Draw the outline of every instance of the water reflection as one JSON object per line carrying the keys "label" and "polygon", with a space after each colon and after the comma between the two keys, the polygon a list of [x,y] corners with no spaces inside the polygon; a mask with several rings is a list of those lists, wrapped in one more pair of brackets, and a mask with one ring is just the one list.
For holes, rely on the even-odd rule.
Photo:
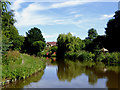
{"label": "water reflection", "polygon": [[39,71],[41,72],[38,72],[29,77],[24,80],[19,80],[15,82],[11,83],[10,84],[5,86],[4,88],[24,88],[24,86],[28,85],[33,82],[37,82],[40,81],[44,73],[44,71]]}
{"label": "water reflection", "polygon": [[67,80],[67,81],[71,82],[71,80],[77,77],[82,75],[83,74],[84,74],[88,76],[88,81],[90,85],[95,85],[98,81],[100,79],[105,78],[107,79],[106,86],[106,87],[111,88],[118,88],[118,87],[120,88],[119,84],[120,82],[120,73],[118,73],[110,71],[105,72],[103,71],[98,68],[89,68],[85,66],[81,63],[77,61],[75,61],[75,62],[66,60],[62,62],[58,62],[58,66],[57,75],[59,79],[59,80],[63,81]]}

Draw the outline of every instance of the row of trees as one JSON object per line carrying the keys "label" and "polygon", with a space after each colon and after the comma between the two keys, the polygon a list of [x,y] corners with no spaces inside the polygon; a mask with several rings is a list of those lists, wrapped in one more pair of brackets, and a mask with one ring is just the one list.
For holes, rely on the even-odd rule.
{"label": "row of trees", "polygon": [[105,28],[105,34],[107,35],[98,35],[97,31],[93,28],[89,29],[88,32],[88,37],[87,37],[83,40],[80,39],[80,38],[73,36],[71,36],[73,35],[69,33],[67,34],[60,34],[57,39],[58,49],[57,55],[61,57],[62,56],[64,56],[65,52],[69,52],[70,51],[75,52],[80,50],[84,50],[92,52],[95,52],[100,49],[104,47],[105,48],[106,48],[111,52],[120,51],[120,45],[119,41],[120,35],[120,10],[118,10],[117,12],[116,10],[114,17],[108,21],[107,26],[107,28]]}
{"label": "row of trees", "polygon": [[119,52],[120,50],[120,45],[119,41],[120,35],[120,10],[118,10],[117,12],[116,10],[114,17],[108,21],[107,26],[107,28],[105,28],[105,34],[107,35],[98,35],[95,29],[90,29],[88,32],[88,37],[84,40],[86,44],[86,48],[85,48],[86,50],[94,52],[97,48],[98,49],[105,47],[106,48],[111,52],[115,52],[115,51]]}
{"label": "row of trees", "polygon": [[16,21],[14,18],[13,10],[9,11],[7,9],[8,5],[12,4],[9,2],[1,2],[2,11],[1,15],[2,19],[1,17],[2,23],[1,22],[2,26],[2,37],[1,36],[0,38],[2,38],[2,50],[3,53],[11,49],[14,50],[18,50],[25,53],[32,54],[30,55],[34,54],[36,55],[44,49],[45,45],[45,39],[44,39],[40,29],[36,28],[37,27],[32,28],[27,32],[26,33],[26,37],[19,35],[18,31],[14,25]]}

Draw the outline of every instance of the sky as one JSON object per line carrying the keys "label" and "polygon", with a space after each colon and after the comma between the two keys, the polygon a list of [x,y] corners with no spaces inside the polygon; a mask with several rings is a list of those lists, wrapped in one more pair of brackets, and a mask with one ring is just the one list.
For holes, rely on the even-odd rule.
{"label": "sky", "polygon": [[108,21],[113,18],[115,11],[119,10],[118,9],[118,2],[113,0],[109,1],[95,0],[72,0],[52,0],[54,1],[48,0],[30,0],[29,2],[26,0],[13,0],[11,3],[10,9],[14,10],[15,17],[14,17],[17,21],[15,24],[15,25],[18,30],[20,35],[26,36],[26,32],[31,29],[31,28],[36,27],[40,29],[42,33],[44,38],[45,38],[46,42],[57,41],[57,38],[59,34],[64,33],[66,34],[70,32],[73,35],[82,39],[86,39],[84,38],[88,36],[88,30],[92,28],[95,28],[100,36],[105,34],[105,28]]}

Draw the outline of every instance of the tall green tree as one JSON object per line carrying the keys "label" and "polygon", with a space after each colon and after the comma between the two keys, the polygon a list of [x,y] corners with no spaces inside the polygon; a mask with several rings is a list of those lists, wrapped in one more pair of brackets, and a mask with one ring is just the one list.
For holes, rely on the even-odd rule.
{"label": "tall green tree", "polygon": [[88,30],[88,37],[86,37],[84,41],[85,43],[85,49],[88,51],[93,51],[94,45],[93,46],[93,42],[98,36],[98,35],[97,31],[93,28],[92,28]]}
{"label": "tall green tree", "polygon": [[113,19],[110,19],[107,24],[107,28],[105,28],[106,32],[105,30],[106,34],[106,39],[107,37],[106,44],[107,48],[111,51],[120,51],[120,45],[119,41],[120,35],[120,10],[119,10],[117,11],[116,11],[114,16]]}
{"label": "tall green tree", "polygon": [[[26,52],[30,54],[37,54],[34,52],[34,46],[39,44],[41,46],[42,43],[40,41],[42,41],[43,43],[45,43],[45,39],[43,37],[41,30],[35,27],[30,29],[28,32],[26,32],[26,37],[25,37],[24,47],[23,48]],[[38,48],[38,52],[40,49]],[[36,41],[39,41],[39,42],[36,42]],[[35,43],[36,42],[36,43]],[[33,43],[34,43],[34,44]],[[45,46],[44,46],[45,47]]]}
{"label": "tall green tree", "polygon": [[[5,46],[5,47],[8,46],[8,51],[11,47],[11,49],[16,50],[14,49],[21,50],[21,47],[23,43],[24,39],[24,38],[19,35],[18,31],[14,25],[16,21],[14,18],[13,10],[9,10],[8,12],[8,4],[9,6],[10,2],[2,2],[2,33],[4,37],[3,36],[4,40],[3,38],[3,43],[6,43],[6,45],[9,41],[11,44],[12,45],[9,44]],[[4,48],[4,46],[2,47]],[[6,50],[5,48],[4,50]]]}
{"label": "tall green tree", "polygon": [[97,31],[93,28],[92,28],[88,30],[88,35],[87,39],[91,40],[91,41],[95,39],[95,37],[96,39],[98,35]]}
{"label": "tall green tree", "polygon": [[72,34],[70,33],[66,34],[60,34],[57,39],[58,48],[57,51],[57,56],[60,57],[64,57],[65,53],[70,51],[75,52],[84,48],[84,44],[80,38],[78,37],[72,36]]}

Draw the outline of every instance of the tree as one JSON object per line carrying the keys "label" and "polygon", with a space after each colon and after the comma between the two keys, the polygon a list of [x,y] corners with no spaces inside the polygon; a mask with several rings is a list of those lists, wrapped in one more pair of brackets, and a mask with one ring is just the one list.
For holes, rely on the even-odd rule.
{"label": "tree", "polygon": [[18,36],[13,40],[12,44],[14,45],[11,47],[13,50],[21,50],[22,44],[23,46],[24,38],[23,36]]}
{"label": "tree", "polygon": [[[20,50],[21,48],[22,43],[23,45],[24,38],[23,38],[20,36],[19,35],[18,31],[14,25],[14,24],[16,21],[14,18],[13,10],[8,11],[7,8],[7,6],[11,3],[9,2],[2,2],[2,35],[4,36],[2,42],[2,43],[6,43],[7,45],[8,42],[12,44],[12,47],[11,45],[7,48],[9,49],[6,49],[3,51],[11,49],[16,50],[14,49]],[[3,48],[5,47],[7,46],[3,46]]]}
{"label": "tree", "polygon": [[85,40],[84,40],[86,48],[85,46],[85,49],[88,51],[93,51],[94,46],[93,45],[94,38],[95,40],[98,36],[98,35],[97,31],[93,28],[92,28],[88,30],[88,38],[87,36]]}
{"label": "tree", "polygon": [[106,45],[109,51],[120,51],[120,47],[119,49],[120,45],[119,40],[118,40],[120,37],[120,10],[119,10],[115,12],[114,18],[109,20],[107,24],[107,28],[105,28],[106,32],[105,30],[107,40],[106,41]]}
{"label": "tree", "polygon": [[92,28],[88,30],[88,39],[92,41],[93,40],[96,38],[97,38],[98,34],[96,30],[93,28]]}
{"label": "tree", "polygon": [[34,28],[30,28],[32,29],[28,31],[28,34],[26,31],[27,38],[29,43],[31,44],[35,41],[40,41],[40,40],[44,42],[45,42],[45,39],[44,39],[40,29],[39,29],[35,27]]}
{"label": "tree", "polygon": [[79,50],[83,49],[84,45],[84,44],[80,38],[78,37],[72,36],[72,34],[70,33],[66,34],[60,34],[57,39],[58,48],[57,51],[57,56],[60,57],[64,57],[65,53],[71,51],[71,52],[75,52]]}
{"label": "tree", "polygon": [[[42,49],[41,48],[35,48],[35,45],[38,45],[38,46],[36,46],[37,47],[40,45],[40,46],[42,45],[42,48],[44,48],[45,46],[43,43],[45,43],[45,39],[43,38],[43,36],[41,32],[40,29],[36,28],[35,26],[34,28],[31,28],[31,30],[28,31],[28,32],[26,32],[26,34],[27,36],[25,37],[24,46],[23,47],[24,50],[26,50],[27,53],[32,55],[32,54],[36,54],[36,52],[35,51],[39,52],[38,51],[41,52]],[[38,49],[34,51],[34,47],[35,49]],[[39,42],[36,42],[36,41],[39,41]],[[41,42],[41,41],[43,41]],[[42,42],[44,42],[42,43]],[[34,46],[33,45],[34,45]]]}
{"label": "tree", "polygon": [[16,50],[21,50],[21,47],[23,43],[24,39],[23,37],[19,36],[19,35],[18,31],[14,25],[14,22],[15,24],[16,20],[14,20],[13,16],[14,18],[13,11],[8,11],[10,12],[4,12],[3,14],[4,16],[2,18],[2,34],[6,36],[6,39],[7,37],[10,43],[11,41],[13,45],[11,46],[13,47],[9,47],[13,50],[18,49]]}
{"label": "tree", "polygon": [[3,35],[2,36],[2,52],[3,50],[2,54],[3,53],[8,50],[9,50],[9,47],[12,46],[12,42],[9,42],[9,39],[5,37],[7,36]]}
{"label": "tree", "polygon": [[41,41],[36,41],[31,45],[33,45],[33,49],[34,48],[32,53],[36,55],[40,52],[42,52],[45,46],[46,46],[45,42]]}

